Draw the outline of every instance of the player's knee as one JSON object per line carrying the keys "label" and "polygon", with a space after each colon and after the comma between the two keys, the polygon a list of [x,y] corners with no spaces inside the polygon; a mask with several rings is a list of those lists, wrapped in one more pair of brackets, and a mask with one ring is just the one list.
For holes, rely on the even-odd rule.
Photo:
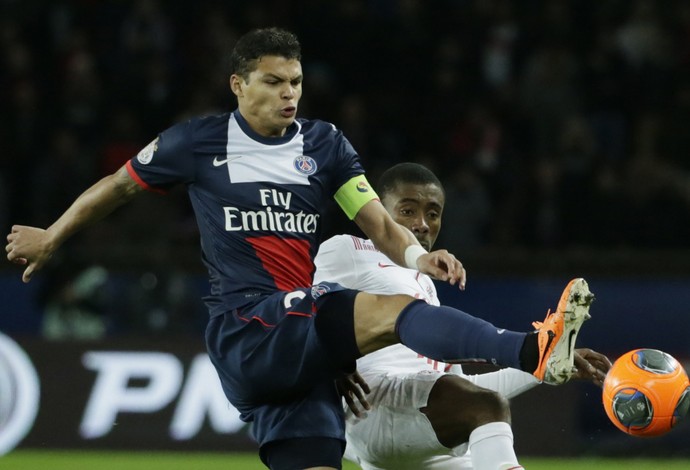
{"label": "player's knee", "polygon": [[[482,425],[494,422],[506,422],[510,423],[511,419],[510,407],[507,399],[498,393],[494,391],[477,387],[477,388],[470,391],[466,391],[459,397],[460,401],[456,402],[454,409],[454,419],[459,428],[470,431]],[[463,406],[457,406],[457,403],[463,403]]]}
{"label": "player's knee", "polygon": [[396,323],[401,312],[411,303],[417,299],[407,295],[380,295],[361,292],[356,297],[354,308],[355,330],[358,344],[362,353],[365,354],[389,345],[399,342],[395,329]]}
{"label": "player's knee", "polygon": [[470,433],[478,427],[493,422],[511,422],[510,408],[508,400],[496,392],[479,387],[461,377],[452,375],[446,375],[437,381],[430,395],[428,405],[420,411],[426,414],[440,442],[445,446],[451,448],[468,441]]}
{"label": "player's knee", "polygon": [[483,389],[477,393],[478,397],[476,410],[477,410],[476,426],[493,422],[497,422],[501,421],[510,423],[511,419],[511,415],[509,401],[504,397],[498,393],[491,390]]}
{"label": "player's knee", "polygon": [[417,299],[409,295],[403,294],[374,294],[366,292],[359,292],[355,302],[355,308],[370,312],[377,311],[377,316],[381,316],[395,320],[405,307]]}

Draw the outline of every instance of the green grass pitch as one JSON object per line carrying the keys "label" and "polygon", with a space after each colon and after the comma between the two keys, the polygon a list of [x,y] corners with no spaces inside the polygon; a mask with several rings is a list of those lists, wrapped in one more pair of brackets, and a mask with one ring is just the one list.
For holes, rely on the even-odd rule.
{"label": "green grass pitch", "polygon": [[[146,452],[49,451],[17,450],[0,458],[0,470],[34,470],[39,469],[62,470],[238,470],[266,470],[255,454],[217,453]],[[521,463],[529,470],[596,470],[600,469],[613,470],[645,470],[659,468],[666,470],[686,470],[690,468],[690,460],[642,459],[564,459],[522,458]],[[345,462],[343,470],[356,470],[360,468],[349,462]]]}

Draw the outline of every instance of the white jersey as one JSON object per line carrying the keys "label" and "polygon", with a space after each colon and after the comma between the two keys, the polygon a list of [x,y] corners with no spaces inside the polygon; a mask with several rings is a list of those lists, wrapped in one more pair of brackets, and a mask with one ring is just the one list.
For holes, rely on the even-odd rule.
{"label": "white jersey", "polygon": [[[465,443],[454,449],[449,449],[440,444],[427,417],[419,410],[427,405],[429,395],[435,382],[446,373],[459,375],[477,385],[498,392],[508,399],[535,386],[538,382],[531,374],[508,368],[484,374],[464,375],[459,365],[450,365],[425,358],[400,343],[366,355],[357,361],[357,369],[370,386],[371,392],[367,398],[372,407],[363,419],[356,418],[345,404],[347,445],[344,457],[357,463],[365,470],[395,469],[400,470],[468,470],[473,468]],[[338,235],[322,243],[315,259],[315,283],[323,281],[336,282],[345,287],[377,294],[406,294],[425,301],[432,305],[440,305],[432,279],[418,271],[399,266],[375,248],[371,241],[348,235]]]}
{"label": "white jersey", "polygon": [[[431,279],[418,271],[398,266],[385,255],[376,249],[371,241],[349,235],[337,235],[321,244],[315,261],[316,271],[314,278],[314,284],[324,281],[336,282],[345,287],[377,294],[406,294],[425,301],[432,305],[440,305],[435,287]],[[461,372],[460,366],[447,364],[429,359],[413,351],[401,344],[396,344],[366,355],[357,361],[358,371],[364,376],[372,372],[389,372],[393,369],[397,372],[414,372],[426,370]]]}
{"label": "white jersey", "polygon": [[[322,281],[336,282],[345,287],[376,294],[406,294],[425,301],[432,305],[440,305],[435,287],[430,277],[418,271],[399,266],[378,250],[371,241],[349,235],[337,235],[322,243],[315,260],[316,271],[314,277],[315,284]],[[358,372],[366,379],[377,374],[408,373],[423,371],[437,371],[458,374],[478,385],[498,392],[507,398],[511,398],[539,384],[532,374],[515,369],[507,368],[484,374],[464,375],[460,365],[454,365],[432,360],[420,355],[400,343],[366,355],[357,361]]]}

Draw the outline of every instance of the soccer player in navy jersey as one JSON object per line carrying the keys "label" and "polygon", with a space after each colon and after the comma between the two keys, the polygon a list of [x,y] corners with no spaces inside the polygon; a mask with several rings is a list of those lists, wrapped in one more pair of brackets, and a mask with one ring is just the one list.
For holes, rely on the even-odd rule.
{"label": "soccer player in navy jersey", "polygon": [[575,339],[581,325],[587,318],[592,296],[584,279],[575,280],[566,287],[557,311],[547,316],[539,330],[530,332],[506,331],[453,308],[433,306],[406,295],[376,295],[350,290],[328,282],[312,286],[313,260],[317,250],[326,198],[334,197],[347,216],[354,220],[376,247],[393,261],[464,289],[467,275],[461,263],[446,250],[426,251],[412,233],[391,218],[366,180],[358,155],[338,128],[322,121],[296,118],[302,91],[301,49],[296,35],[278,28],[253,30],[239,39],[231,54],[232,74],[228,83],[239,104],[236,110],[222,115],[190,119],[166,130],[115,173],[97,182],[80,196],[48,229],[15,225],[8,236],[6,250],[9,261],[25,266],[22,278],[27,283],[69,236],[103,217],[145,190],[164,192],[176,184],[185,184],[198,221],[203,261],[209,271],[210,293],[205,299],[210,315],[206,333],[207,349],[229,401],[241,412],[242,419],[251,423],[263,463],[274,469],[340,468],[344,445],[344,415],[335,381],[351,371],[358,357],[398,342],[432,359],[449,361],[476,357],[533,373],[539,381],[560,385],[572,376]]}

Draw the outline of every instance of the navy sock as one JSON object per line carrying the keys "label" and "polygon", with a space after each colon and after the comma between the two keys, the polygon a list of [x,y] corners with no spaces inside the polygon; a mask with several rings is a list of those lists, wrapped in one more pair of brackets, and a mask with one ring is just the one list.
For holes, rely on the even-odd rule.
{"label": "navy sock", "polygon": [[453,308],[445,306],[432,306],[420,300],[413,302],[403,309],[396,322],[396,332],[402,343],[416,352],[432,359],[447,362],[474,359],[481,359],[499,365],[521,369],[520,354],[527,333],[499,329],[490,323]]}

